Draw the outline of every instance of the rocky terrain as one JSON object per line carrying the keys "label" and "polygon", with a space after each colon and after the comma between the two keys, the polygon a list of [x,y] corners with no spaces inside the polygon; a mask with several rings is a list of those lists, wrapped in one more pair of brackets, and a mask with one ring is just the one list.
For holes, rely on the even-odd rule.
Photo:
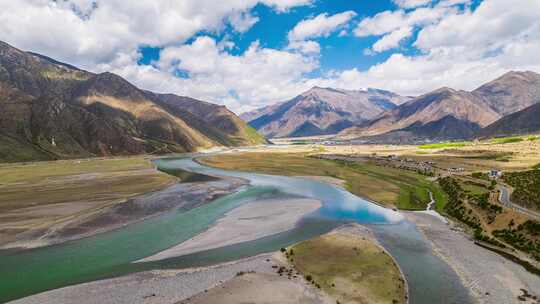
{"label": "rocky terrain", "polygon": [[0,116],[0,161],[21,161],[148,153],[182,152],[217,146],[229,146],[250,145],[265,142],[264,138],[224,107],[174,95],[163,95],[141,90],[117,75],[110,73],[94,74],[54,60],[42,55],[22,51],[0,41],[0,105],[2,109]]}

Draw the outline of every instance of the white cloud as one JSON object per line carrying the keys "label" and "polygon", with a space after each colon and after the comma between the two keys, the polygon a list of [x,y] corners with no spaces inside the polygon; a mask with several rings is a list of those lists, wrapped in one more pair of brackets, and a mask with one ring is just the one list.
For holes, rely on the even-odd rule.
{"label": "white cloud", "polygon": [[180,1],[160,0],[141,0],[135,1],[113,0],[68,0],[60,1],[38,0],[0,0],[0,39],[24,49],[42,53],[92,70],[97,65],[110,62],[123,53],[130,53],[141,45],[162,46],[181,43],[201,31],[220,31],[228,21],[236,30],[245,31],[256,22],[256,18],[248,13],[258,2],[272,7],[282,12],[296,6],[310,4],[313,0],[230,0],[226,1],[204,0],[184,0]]}
{"label": "white cloud", "polygon": [[[183,95],[191,96],[211,101],[218,101],[237,111],[249,110],[259,105],[273,101],[286,99],[303,88],[303,78],[305,74],[318,68],[318,61],[312,58],[298,53],[271,49],[261,47],[258,42],[253,43],[242,55],[232,55],[219,49],[218,45],[213,38],[207,36],[197,37],[193,43],[180,46],[165,48],[161,53],[161,57],[156,67],[144,66],[138,66],[134,64],[122,64],[108,67],[113,71],[133,81],[140,86],[160,92],[172,92]],[[190,78],[181,78],[173,76],[174,72],[179,70],[188,74]]]}
{"label": "white cloud", "polygon": [[402,27],[384,36],[373,45],[373,51],[377,52],[381,52],[398,47],[401,41],[411,36],[412,34],[412,27]]}
{"label": "white cloud", "polygon": [[408,56],[398,53],[391,55],[389,59],[364,71],[354,69],[336,73],[325,78],[318,80],[326,85],[345,88],[376,87],[392,90],[402,94],[411,95],[422,94],[446,85],[458,89],[472,90],[484,83],[498,77],[509,70],[532,70],[540,73],[540,63],[537,59],[540,52],[540,2],[533,0],[520,0],[518,4],[504,0],[485,0],[475,11],[468,9],[464,12],[455,10],[449,12],[439,20],[429,24],[422,28],[414,45],[422,51],[420,55]]}
{"label": "white cloud", "polygon": [[336,31],[349,23],[349,21],[357,14],[352,11],[347,11],[333,15],[329,15],[326,13],[321,14],[313,18],[304,20],[300,22],[289,32],[288,37],[290,41],[296,41],[319,37],[325,37]]}
{"label": "white cloud", "polygon": [[[395,49],[388,59],[365,70],[331,71],[320,77],[312,77],[312,72],[319,72],[319,54],[321,46],[315,39],[340,32],[346,33],[354,15],[350,11],[338,18],[325,14],[300,22],[286,37],[288,45],[281,50],[271,49],[254,42],[246,51],[239,54],[231,53],[234,43],[227,35],[219,41],[203,35],[188,44],[184,42],[202,31],[219,32],[230,26],[239,32],[246,31],[257,21],[251,10],[258,3],[270,6],[282,13],[296,6],[314,3],[310,0],[184,0],[180,1],[156,0],[125,1],[119,0],[73,0],[67,1],[29,0],[10,1],[0,0],[0,39],[23,49],[34,51],[95,71],[111,71],[119,74],[144,89],[176,93],[223,104],[238,112],[290,98],[315,85],[351,89],[374,87],[391,90],[405,95],[418,95],[443,86],[470,90],[511,70],[531,70],[540,72],[540,2],[536,0],[484,0],[473,12],[467,0],[445,0],[426,6],[388,11],[363,19],[355,29],[354,34],[359,37],[378,36],[379,40],[365,54]],[[151,66],[136,65],[141,55],[137,51],[140,45],[163,46],[160,60]],[[405,39],[413,37],[411,32],[418,32],[417,39],[411,47],[420,50],[419,54],[407,56],[395,50]]]}
{"label": "white cloud", "polygon": [[262,0],[261,3],[273,7],[278,11],[281,12],[285,12],[294,7],[301,6],[309,5],[313,3],[315,1],[313,0]]}
{"label": "white cloud", "polygon": [[405,8],[413,8],[417,7],[424,6],[431,3],[433,1],[431,0],[393,0],[394,3],[400,7]]}
{"label": "white cloud", "polygon": [[364,18],[357,26],[354,32],[357,37],[376,36],[385,35],[375,43],[370,51],[373,53],[388,50],[397,47],[402,40],[411,36],[415,28],[424,26],[435,23],[447,16],[457,11],[455,7],[438,5],[433,7],[421,7],[407,12],[403,10],[391,11],[386,11],[379,13],[372,17]]}
{"label": "white cloud", "polygon": [[363,19],[358,25],[354,31],[354,34],[358,37],[364,37],[374,35],[382,35],[395,30],[402,26],[406,24],[406,17],[404,11],[399,10],[397,11],[386,11],[379,13],[372,17],[368,17]]}
{"label": "white cloud", "polygon": [[259,21],[259,18],[250,14],[249,12],[238,12],[234,14],[233,14],[229,17],[229,21],[230,23],[236,31],[241,33],[245,32],[250,29],[253,25]]}
{"label": "white cloud", "polygon": [[294,41],[290,42],[287,48],[291,50],[297,50],[302,53],[305,54],[319,54],[320,52],[320,44],[314,41],[308,40],[306,41]]}

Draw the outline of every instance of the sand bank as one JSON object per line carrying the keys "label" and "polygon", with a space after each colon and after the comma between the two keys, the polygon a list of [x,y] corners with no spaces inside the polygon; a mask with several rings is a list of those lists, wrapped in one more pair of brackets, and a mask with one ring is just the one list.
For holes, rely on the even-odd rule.
{"label": "sand bank", "polygon": [[154,255],[141,260],[139,262],[153,261],[180,256],[192,253],[226,246],[257,239],[289,230],[295,227],[296,223],[305,215],[314,211],[321,207],[321,202],[310,199],[272,199],[248,203],[237,208],[227,213],[206,231],[185,242]]}

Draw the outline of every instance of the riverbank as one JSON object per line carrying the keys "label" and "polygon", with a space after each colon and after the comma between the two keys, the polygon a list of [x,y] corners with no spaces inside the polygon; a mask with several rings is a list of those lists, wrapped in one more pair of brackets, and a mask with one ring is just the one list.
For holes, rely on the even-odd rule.
{"label": "riverbank", "polygon": [[130,303],[134,304],[163,303],[175,303],[199,294],[232,279],[240,272],[275,273],[273,266],[279,262],[273,258],[274,253],[268,253],[232,262],[209,267],[178,270],[160,270],[137,273],[121,277],[65,287],[30,296],[10,303],[17,304],[52,304],[61,303],[100,304],[104,303],[115,304]]}
{"label": "riverbank", "polygon": [[[0,249],[20,250],[58,244],[91,236],[123,227],[130,224],[151,218],[175,209],[189,210],[230,193],[247,184],[245,180],[228,177],[216,177],[213,181],[203,182],[178,183],[178,178],[160,172],[151,165],[149,160],[141,158],[130,158],[126,159],[99,159],[55,162],[2,167],[0,171],[16,170],[17,178],[9,180],[3,177],[4,183],[0,187],[11,190],[0,194],[0,208],[3,212],[0,216]],[[12,204],[16,200],[20,205]]]}
{"label": "riverbank", "polygon": [[416,224],[421,231],[430,242],[435,253],[449,264],[459,276],[463,284],[468,288],[475,299],[480,303],[538,303],[531,298],[527,298],[523,301],[517,298],[523,294],[523,289],[534,296],[539,296],[540,277],[534,275],[528,272],[521,266],[495,253],[474,244],[470,237],[450,222],[446,223],[439,218],[428,213],[420,212],[404,212],[407,218]]}
{"label": "riverbank", "polygon": [[282,199],[270,199],[247,203],[227,213],[212,226],[207,230],[185,242],[154,255],[141,260],[138,262],[146,262],[160,260],[240,243],[262,238],[266,236],[277,234],[292,229],[300,219],[309,213],[313,212],[321,207],[321,202],[312,199],[284,198]]}
{"label": "riverbank", "polygon": [[26,247],[37,247],[55,243],[51,236],[70,223],[86,219],[110,207],[142,194],[164,189],[176,183],[177,179],[155,169],[149,158],[140,156],[135,157],[88,159],[10,164],[0,165],[0,244],[1,248]]}

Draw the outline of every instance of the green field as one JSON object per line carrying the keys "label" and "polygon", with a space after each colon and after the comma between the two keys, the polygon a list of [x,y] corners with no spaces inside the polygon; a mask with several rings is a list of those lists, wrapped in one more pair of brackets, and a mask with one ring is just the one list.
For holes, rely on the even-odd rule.
{"label": "green field", "polygon": [[279,175],[298,176],[327,176],[337,178],[345,181],[345,187],[352,193],[390,207],[395,206],[400,209],[423,210],[429,202],[429,191],[432,191],[437,202],[437,210],[442,210],[446,200],[437,183],[428,181],[425,176],[414,172],[364,163],[327,160],[314,158],[300,153],[243,153],[237,154],[216,155],[198,160],[207,165],[230,170],[238,170]]}
{"label": "green field", "polygon": [[442,143],[439,143],[427,144],[419,146],[418,148],[423,149],[432,149],[451,148],[464,147],[469,145],[472,143],[468,142],[446,142]]}
{"label": "green field", "polygon": [[500,144],[515,143],[524,141],[524,139],[520,137],[505,137],[501,138],[496,138],[491,140],[491,143],[496,144]]}
{"label": "green field", "polygon": [[391,257],[371,241],[358,235],[335,233],[331,233],[303,242],[292,247],[286,252],[289,259],[304,276],[309,281],[314,285],[322,289],[339,303],[406,303],[406,289],[398,268]]}

